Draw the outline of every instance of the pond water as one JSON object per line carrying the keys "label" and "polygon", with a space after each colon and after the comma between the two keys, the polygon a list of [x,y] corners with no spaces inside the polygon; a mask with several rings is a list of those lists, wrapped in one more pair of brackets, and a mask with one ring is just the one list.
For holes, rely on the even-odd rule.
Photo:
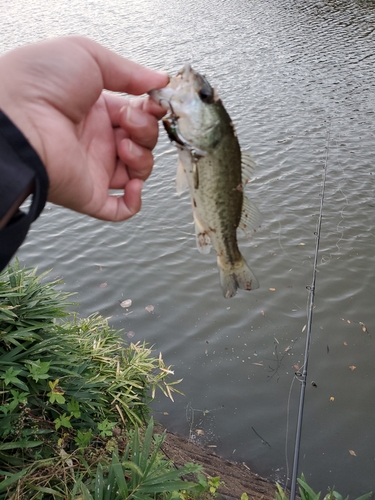
{"label": "pond water", "polygon": [[[271,0],[171,1],[68,0],[7,2],[1,17],[0,51],[43,38],[71,33],[85,34],[125,56],[156,69],[163,69],[174,74],[188,61],[216,86],[236,126],[242,148],[251,152],[258,163],[256,177],[247,192],[263,214],[262,230],[250,239],[240,237],[240,248],[261,283],[259,291],[239,293],[228,301],[222,297],[214,253],[203,256],[196,250],[189,196],[175,195],[176,152],[163,131],[155,153],[155,169],[145,187],[143,209],[133,220],[119,224],[103,223],[49,204],[18,254],[22,264],[52,270],[51,277],[62,276],[67,291],[76,291],[82,316],[99,311],[131,341],[147,341],[161,351],[166,362],[173,365],[184,396],[177,396],[174,404],[161,395],[155,405],[155,416],[171,430],[210,447],[224,458],[243,462],[263,476],[284,481],[290,469],[300,386],[294,375],[303,362],[308,293],[305,287],[311,284],[323,168],[328,147],[327,176],[302,441],[300,468],[314,489],[324,491],[329,484],[344,494],[359,495],[375,488],[375,324],[374,311],[375,289],[375,139],[374,65],[375,2],[360,0],[327,1]],[[119,302],[132,298],[133,305],[126,311]],[[152,314],[144,307],[154,305]]]}

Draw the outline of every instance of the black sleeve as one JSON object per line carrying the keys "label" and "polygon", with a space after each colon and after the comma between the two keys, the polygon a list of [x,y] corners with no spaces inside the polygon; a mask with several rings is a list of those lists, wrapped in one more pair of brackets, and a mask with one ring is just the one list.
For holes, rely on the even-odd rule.
{"label": "black sleeve", "polygon": [[21,132],[0,109],[0,221],[31,184],[33,185],[32,203],[27,214],[19,210],[12,218],[5,227],[0,230],[0,270],[5,267],[24,240],[32,222],[39,216],[46,203],[49,185],[48,178],[44,165],[38,155]]}

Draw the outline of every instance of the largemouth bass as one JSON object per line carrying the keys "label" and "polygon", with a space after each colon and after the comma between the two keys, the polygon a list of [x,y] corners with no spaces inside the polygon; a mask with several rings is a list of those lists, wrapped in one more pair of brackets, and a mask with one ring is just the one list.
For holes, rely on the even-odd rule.
{"label": "largemouth bass", "polygon": [[181,192],[188,187],[190,191],[195,225],[197,246],[200,252],[205,254],[210,251],[212,245],[216,251],[222,291],[225,298],[233,297],[238,289],[251,290],[259,287],[258,281],[239,251],[236,232],[238,227],[246,231],[256,230],[259,212],[256,206],[243,195],[244,187],[252,175],[255,165],[250,156],[241,152],[232,122],[220,99],[205,77],[195,71],[187,64],[177,76],[172,77],[167,87],[149,92],[151,97],[170,112],[163,122],[169,137],[177,146],[179,159],[176,179],[177,191]]}

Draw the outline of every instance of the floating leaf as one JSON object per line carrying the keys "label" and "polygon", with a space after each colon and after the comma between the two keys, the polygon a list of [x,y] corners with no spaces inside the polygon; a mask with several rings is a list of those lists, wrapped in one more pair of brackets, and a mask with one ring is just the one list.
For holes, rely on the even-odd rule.
{"label": "floating leaf", "polygon": [[348,346],[348,344],[345,340],[343,343],[344,346]]}
{"label": "floating leaf", "polygon": [[350,368],[349,369],[352,371],[354,371],[356,368],[356,366],[352,365],[348,367]]}
{"label": "floating leaf", "polygon": [[298,247],[299,246],[305,246],[305,243],[301,243],[303,242],[299,243]]}
{"label": "floating leaf", "polygon": [[128,331],[130,332],[126,332],[128,333],[126,334],[128,338],[133,338],[135,336],[135,332],[131,331]]}
{"label": "floating leaf", "polygon": [[263,366],[263,365],[262,361],[261,363],[253,363],[254,365]]}
{"label": "floating leaf", "polygon": [[265,316],[265,312],[262,310],[261,312],[262,316]]}
{"label": "floating leaf", "polygon": [[275,288],[272,287],[268,289],[273,292],[274,291],[276,291],[276,288]]}
{"label": "floating leaf", "polygon": [[100,264],[96,264],[94,265],[98,267],[101,272],[102,270],[102,266]]}
{"label": "floating leaf", "polygon": [[127,299],[125,300],[121,302],[120,301],[120,306],[123,308],[128,308],[132,305],[132,301],[131,299]]}
{"label": "floating leaf", "polygon": [[145,310],[149,312],[150,313],[152,313],[154,311],[154,307],[153,305],[149,305],[145,307]]}
{"label": "floating leaf", "polygon": [[365,333],[369,333],[365,324],[361,322],[359,322],[359,326],[360,325],[363,332]]}
{"label": "floating leaf", "polygon": [[198,429],[195,431],[197,435],[204,435],[204,431],[202,429]]}
{"label": "floating leaf", "polygon": [[357,456],[355,452],[356,451],[350,450],[349,451],[350,455],[355,456]]}
{"label": "floating leaf", "polygon": [[334,397],[330,397],[330,402],[332,402],[336,399]]}
{"label": "floating leaf", "polygon": [[311,384],[312,386],[316,388],[317,386],[316,382],[312,381]]}
{"label": "floating leaf", "polygon": [[302,329],[302,334],[306,329],[306,325],[304,325],[304,327]]}
{"label": "floating leaf", "polygon": [[351,320],[346,320],[349,325],[351,322]]}
{"label": "floating leaf", "polygon": [[102,283],[100,284],[100,288],[104,288],[107,287],[107,282]]}

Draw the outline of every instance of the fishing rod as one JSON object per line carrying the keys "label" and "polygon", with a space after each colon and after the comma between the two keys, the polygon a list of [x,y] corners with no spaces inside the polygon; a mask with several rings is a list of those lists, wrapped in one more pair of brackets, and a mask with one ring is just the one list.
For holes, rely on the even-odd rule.
{"label": "fishing rod", "polygon": [[330,133],[330,120],[327,131],[325,163],[323,169],[323,178],[320,196],[321,198],[319,215],[317,225],[317,229],[314,233],[316,239],[312,281],[311,286],[308,286],[309,294],[308,316],[303,372],[298,374],[298,380],[301,381],[301,386],[299,404],[297,423],[292,474],[290,500],[295,500],[296,496],[297,480],[302,427],[304,406],[308,365],[312,323],[315,293],[316,278],[321,231],[325,190],[327,171]]}

